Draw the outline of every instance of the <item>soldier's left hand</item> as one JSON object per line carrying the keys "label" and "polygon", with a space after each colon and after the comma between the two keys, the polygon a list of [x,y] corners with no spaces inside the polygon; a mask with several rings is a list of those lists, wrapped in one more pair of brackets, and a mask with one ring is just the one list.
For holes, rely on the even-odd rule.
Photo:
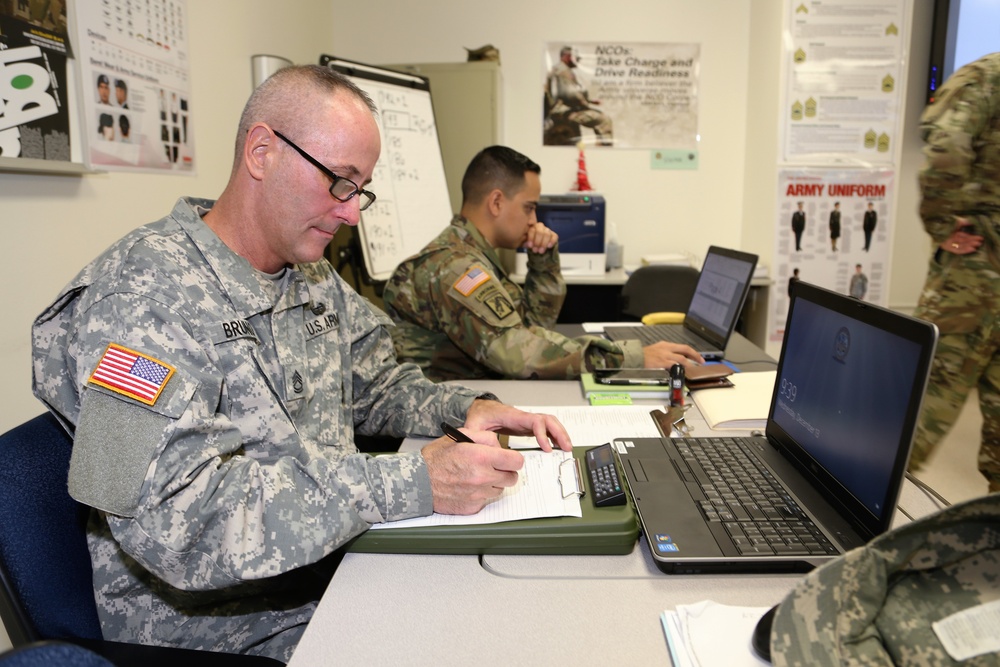
{"label": "soldier's left hand", "polygon": [[466,415],[465,427],[469,429],[502,432],[514,435],[534,435],[537,442],[543,451],[552,451],[552,442],[561,449],[567,451],[572,451],[572,442],[565,428],[555,416],[541,413],[530,413],[496,401],[476,400]]}

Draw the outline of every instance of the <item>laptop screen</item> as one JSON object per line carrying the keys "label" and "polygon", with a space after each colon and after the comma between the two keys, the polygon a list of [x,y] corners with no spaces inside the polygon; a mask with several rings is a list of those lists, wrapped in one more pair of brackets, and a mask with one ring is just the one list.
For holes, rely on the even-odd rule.
{"label": "laptop screen", "polygon": [[817,463],[822,469],[817,474],[838,497],[844,489],[873,516],[890,520],[909,449],[936,337],[932,326],[837,294],[832,301],[817,288],[806,285],[796,291],[786,328],[776,389],[771,408],[771,419],[793,442],[788,451],[813,469]]}
{"label": "laptop screen", "polygon": [[756,264],[756,256],[745,253],[729,252],[724,253],[715,247],[709,249],[691,302],[685,319],[693,320],[725,340],[731,332],[733,323],[739,314]]}

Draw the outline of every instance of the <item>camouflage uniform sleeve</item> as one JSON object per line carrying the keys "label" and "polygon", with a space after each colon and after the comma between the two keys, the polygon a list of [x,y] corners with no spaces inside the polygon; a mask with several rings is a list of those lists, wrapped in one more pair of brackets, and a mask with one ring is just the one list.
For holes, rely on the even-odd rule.
{"label": "camouflage uniform sleeve", "polygon": [[561,275],[558,245],[545,253],[528,253],[527,264],[528,271],[523,290],[523,319],[526,325],[551,328],[555,325],[566,296],[566,284]]}
{"label": "camouflage uniform sleeve", "polygon": [[[377,325],[352,343],[353,375],[353,410],[356,431],[365,435],[418,436],[440,436],[440,422],[464,423],[466,413],[479,392],[455,385],[436,384],[427,379],[416,365],[411,363],[397,364],[391,337],[386,328],[393,323],[384,313],[369,307],[369,315],[376,317]],[[351,319],[356,322],[362,318],[356,316]]]}
{"label": "camouflage uniform sleeve", "polygon": [[441,329],[457,347],[474,359],[504,377],[530,379],[569,379],[578,377],[582,368],[621,367],[625,361],[633,364],[637,354],[641,367],[642,353],[639,345],[622,347],[609,341],[592,337],[569,338],[542,327],[526,324],[518,313],[511,296],[483,263],[469,264],[468,257],[455,256],[439,270],[440,279],[431,290],[430,299]]}
{"label": "camouflage uniform sleeve", "polygon": [[[210,590],[270,577],[317,561],[374,523],[429,514],[433,508],[428,471],[419,453],[374,458],[347,450],[339,457],[330,446],[304,440],[291,420],[282,418],[252,350],[223,361],[169,307],[152,298],[119,293],[99,300],[88,312],[71,345],[76,352],[75,382],[82,388],[70,476],[70,490],[75,499],[104,511],[115,539],[130,556],[168,584],[182,590]],[[148,406],[92,383],[90,377],[105,349],[109,330],[123,347],[141,350],[174,370],[156,401]],[[385,374],[366,385],[371,392],[403,379],[400,375]],[[385,357],[385,342],[380,340],[378,354]],[[231,415],[234,411],[242,415],[240,426]],[[220,367],[222,363],[241,364],[238,368]]]}
{"label": "camouflage uniform sleeve", "polygon": [[975,141],[986,127],[991,115],[990,107],[991,101],[981,85],[981,74],[976,68],[967,68],[958,72],[940,89],[938,98],[923,114],[921,127],[925,145],[923,150],[925,162],[919,174],[922,197],[920,212],[925,228],[937,245],[951,235],[954,225],[954,217],[970,213],[978,195],[978,184],[970,176],[977,157]]}

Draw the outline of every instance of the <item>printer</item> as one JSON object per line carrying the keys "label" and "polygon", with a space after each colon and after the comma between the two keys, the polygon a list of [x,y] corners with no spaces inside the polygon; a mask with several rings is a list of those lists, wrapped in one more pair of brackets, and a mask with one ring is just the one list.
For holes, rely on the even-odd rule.
{"label": "printer", "polygon": [[[602,195],[584,193],[573,193],[562,195],[540,195],[535,215],[539,221],[559,235],[558,245],[561,263],[561,270],[564,275],[604,275],[606,268],[606,245],[605,201]],[[525,249],[517,249],[514,274],[527,275],[527,257]]]}

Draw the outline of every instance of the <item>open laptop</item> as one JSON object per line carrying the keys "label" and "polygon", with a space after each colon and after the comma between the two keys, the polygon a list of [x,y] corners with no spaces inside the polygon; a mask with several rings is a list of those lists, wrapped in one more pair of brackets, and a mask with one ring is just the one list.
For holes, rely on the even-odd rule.
{"label": "open laptop", "polygon": [[[666,573],[806,571],[866,542],[889,528],[903,481],[913,435],[937,339],[936,326],[800,281],[794,286],[765,434],[756,437],[618,439],[614,445],[654,561]],[[729,475],[713,469],[706,456],[715,448],[732,446],[740,452],[730,457],[749,470]],[[766,491],[746,492],[741,486],[759,481]],[[711,484],[721,479],[728,490],[711,489]],[[778,491],[766,490],[772,482],[778,482]]]}
{"label": "open laptop", "polygon": [[[682,324],[662,324],[639,327],[633,326],[605,327],[605,335],[612,340],[639,339],[646,345],[662,340],[688,344],[707,359],[723,359],[725,348],[736,325],[751,285],[751,281],[758,258],[754,254],[713,246],[709,246],[694,293]],[[661,289],[670,290],[671,285],[664,285]]]}

